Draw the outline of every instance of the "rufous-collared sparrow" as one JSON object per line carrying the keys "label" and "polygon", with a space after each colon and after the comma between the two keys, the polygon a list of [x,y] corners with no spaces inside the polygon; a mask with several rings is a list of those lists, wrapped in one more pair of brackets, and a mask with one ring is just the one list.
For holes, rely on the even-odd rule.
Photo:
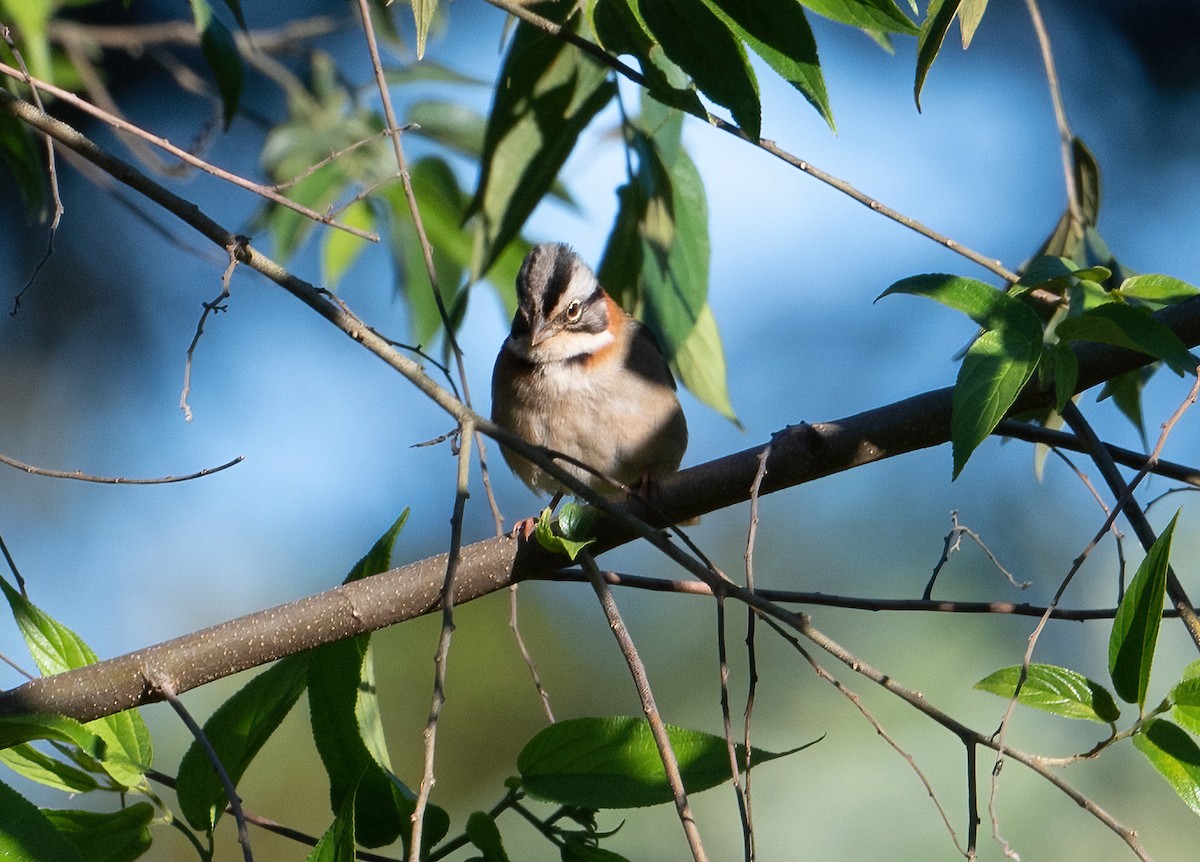
{"label": "rufous-collared sparrow", "polygon": [[[649,481],[676,471],[687,446],[687,424],[676,395],[676,384],[664,356],[649,329],[625,311],[604,291],[593,272],[568,245],[548,242],[534,247],[522,264],[517,277],[518,308],[494,368],[492,384],[492,418],[498,425],[534,444],[569,456],[627,486]],[[503,454],[510,467],[532,490],[556,494],[567,490],[547,472],[504,448]],[[597,491],[612,493],[612,484],[568,462],[560,461],[562,468]]]}

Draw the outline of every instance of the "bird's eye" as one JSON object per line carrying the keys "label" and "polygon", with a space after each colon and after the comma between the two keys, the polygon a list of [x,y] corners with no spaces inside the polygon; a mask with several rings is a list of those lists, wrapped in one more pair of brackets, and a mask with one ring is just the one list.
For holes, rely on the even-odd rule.
{"label": "bird's eye", "polygon": [[573,301],[568,306],[565,312],[565,317],[568,323],[575,323],[581,318],[583,307],[582,303],[578,301]]}

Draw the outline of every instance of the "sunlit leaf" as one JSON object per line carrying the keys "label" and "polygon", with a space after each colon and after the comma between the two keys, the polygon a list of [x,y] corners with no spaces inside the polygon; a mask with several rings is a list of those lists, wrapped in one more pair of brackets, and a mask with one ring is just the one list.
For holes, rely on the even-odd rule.
{"label": "sunlit leaf", "polygon": [[[342,230],[330,230],[323,235],[322,252],[322,277],[324,285],[330,290],[334,290],[342,277],[368,244],[367,240]],[[371,207],[364,201],[360,200],[353,203],[341,213],[338,220],[343,224],[369,231],[375,229],[375,220]]]}
{"label": "sunlit leaf", "polygon": [[952,476],[957,477],[976,448],[995,428],[1008,411],[1034,372],[1041,357],[1041,329],[1033,312],[1025,308],[1033,318],[1032,324],[985,331],[970,346],[961,365],[953,394],[951,429],[954,468]]}
{"label": "sunlit leaf", "polygon": [[416,32],[416,55],[418,60],[423,59],[430,26],[437,9],[438,0],[409,0],[413,13]]}
{"label": "sunlit leaf", "polygon": [[1113,623],[1109,646],[1109,669],[1116,692],[1123,700],[1144,707],[1162,615],[1173,530],[1178,516],[1178,511],[1165,530],[1159,535],[1139,567],[1120,604]]}
{"label": "sunlit leaf", "polygon": [[1009,327],[1024,327],[1032,335],[1031,325],[1037,325],[1040,340],[1041,327],[1035,314],[1026,304],[1001,290],[976,279],[947,274],[932,273],[914,276],[895,282],[875,300],[894,294],[907,294],[927,297],[965,314],[985,329],[995,329]]}
{"label": "sunlit leaf", "polygon": [[1124,297],[1162,305],[1173,304],[1200,294],[1200,289],[1179,279],[1159,274],[1146,274],[1129,277],[1123,282],[1117,292]]}
{"label": "sunlit leaf", "polygon": [[82,862],[82,858],[71,842],[59,832],[45,815],[35,806],[6,784],[0,782],[0,859],[18,862]]}
{"label": "sunlit leaf", "polygon": [[[580,718],[557,722],[536,734],[521,751],[516,762],[522,785],[533,797],[558,803],[596,809],[640,807],[670,802],[673,798],[649,725],[643,718],[618,716]],[[723,737],[668,725],[667,731],[687,792],[696,793],[730,780],[729,752]],[[752,766],[801,750],[802,746],[787,752],[776,753],[754,748]],[[738,759],[741,764],[746,754],[742,746],[738,745]]]}
{"label": "sunlit leaf", "polygon": [[[1107,723],[1115,722],[1120,714],[1112,695],[1100,684],[1072,670],[1051,665],[1030,664],[1018,696],[1019,703],[1064,717]],[[1021,666],[1013,666],[998,670],[976,683],[974,688],[1011,699],[1020,676]]]}
{"label": "sunlit leaf", "polygon": [[1156,320],[1147,309],[1111,301],[1061,321],[1054,332],[1061,339],[1075,341],[1090,341],[1106,343],[1137,351],[1162,360],[1173,370],[1182,375],[1194,371],[1196,362],[1178,336],[1164,325]]}
{"label": "sunlit leaf", "polygon": [[1200,734],[1200,660],[1195,660],[1186,667],[1179,682],[1173,688],[1169,696],[1172,707],[1172,715],[1178,723],[1193,734]]}
{"label": "sunlit leaf", "polygon": [[1169,721],[1161,720],[1150,720],[1133,737],[1133,744],[1172,787],[1184,803],[1195,813],[1200,815],[1200,748],[1187,733]]}
{"label": "sunlit leaf", "polygon": [[0,749],[0,763],[26,778],[68,793],[85,793],[97,789],[100,785],[96,778],[90,773],[57,759],[26,743],[22,743],[6,748]]}
{"label": "sunlit leaf", "polygon": [[[8,601],[14,617],[35,662],[43,675],[50,675],[95,663],[97,656],[74,631],[51,617],[15,590],[5,581],[0,578],[0,588]],[[153,762],[152,740],[141,716],[136,710],[126,710],[88,723],[83,726],[104,740],[106,748],[100,761],[111,778],[123,786],[132,787],[142,783],[144,774]]]}
{"label": "sunlit leaf", "polygon": [[964,50],[968,48],[972,40],[987,7],[988,0],[962,0],[959,12],[959,20],[961,31],[961,42]]}

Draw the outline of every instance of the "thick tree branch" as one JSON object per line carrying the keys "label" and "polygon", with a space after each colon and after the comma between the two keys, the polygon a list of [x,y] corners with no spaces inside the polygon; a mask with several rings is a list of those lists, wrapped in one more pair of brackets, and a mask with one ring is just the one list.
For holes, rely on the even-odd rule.
{"label": "thick tree branch", "polygon": [[[183,637],[67,673],[39,679],[0,694],[0,714],[55,712],[85,721],[160,699],[146,681],[147,669],[163,676],[180,692],[324,643],[372,631],[437,610],[448,559],[442,554],[298,601],[248,615]],[[952,391],[947,387],[831,422],[790,426],[774,436],[760,493],[770,493],[860,466],[948,442]],[[655,506],[663,518],[675,523],[748,500],[765,443],[686,470],[662,480]],[[543,577],[563,567],[565,559],[506,535],[463,547],[455,587],[455,603],[459,605],[522,580]],[[1091,344],[1078,348],[1081,390],[1150,362],[1149,357],[1123,349]],[[1157,317],[1190,345],[1200,344],[1200,301],[1199,297],[1157,313]],[[597,553],[633,539],[626,528],[602,523]],[[1030,389],[1017,401],[1016,412],[1046,405],[1053,395]]]}

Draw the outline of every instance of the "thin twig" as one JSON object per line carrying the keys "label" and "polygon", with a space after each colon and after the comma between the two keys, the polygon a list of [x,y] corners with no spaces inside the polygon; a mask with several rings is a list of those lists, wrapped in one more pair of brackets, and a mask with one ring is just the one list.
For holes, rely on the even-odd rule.
{"label": "thin twig", "polygon": [[221,277],[221,292],[213,301],[202,303],[203,309],[192,340],[187,349],[184,372],[184,380],[179,402],[186,422],[192,422],[193,414],[188,399],[191,389],[191,378],[194,353],[204,330],[205,321],[209,315],[226,311],[228,306],[223,303],[230,297],[231,277],[249,242],[248,237],[238,236],[225,248],[228,255],[228,264]]}
{"label": "thin twig", "polygon": [[254,862],[251,848],[246,819],[236,787],[202,728],[182,703],[169,680],[164,676],[148,669],[144,675],[148,684],[157,689],[177,713],[204,752],[225,792],[229,805],[237,824],[238,841],[242,848],[244,862]]}
{"label": "thin twig", "polygon": [[[96,106],[68,91],[36,78],[31,77],[27,80],[31,87],[50,94],[73,107],[99,119],[119,130],[129,132],[151,143],[186,163],[213,176],[254,193],[280,206],[291,209],[312,220],[374,242],[380,241],[377,234],[335,221],[316,211],[280,195],[271,188],[220,168],[173,144],[165,138],[155,135]],[[18,80],[24,80],[19,70],[0,62],[0,73]]]}
{"label": "thin twig", "polygon": [[1076,181],[1073,152],[1074,140],[1068,121],[1050,42],[1049,35],[1036,0],[1025,0],[1040,49],[1060,140],[1065,186],[1070,214],[1075,223],[1081,225],[1085,223],[1082,203]]}
{"label": "thin twig", "polygon": [[932,590],[940,573],[952,554],[961,549],[961,538],[965,535],[973,540],[981,549],[995,568],[1003,574],[1012,586],[1023,590],[1032,585],[1028,581],[1020,582],[1001,564],[995,555],[975,531],[959,523],[957,510],[951,511],[952,527],[945,537],[943,551],[922,594],[922,598],[926,600],[931,599]]}
{"label": "thin twig", "polygon": [[412,817],[412,830],[409,851],[409,862],[421,862],[423,819],[431,791],[436,779],[434,773],[437,727],[445,700],[445,684],[449,650],[455,626],[453,614],[455,581],[462,547],[462,522],[469,491],[471,444],[474,430],[469,422],[463,425],[462,442],[459,452],[455,499],[451,521],[450,547],[441,594],[442,624],[437,648],[434,655],[435,677],[430,710],[424,733],[424,757],[423,774]]}
{"label": "thin twig", "polygon": [[93,483],[120,485],[150,485],[167,484],[192,480],[215,474],[238,464],[244,460],[244,456],[239,456],[218,466],[183,475],[148,478],[111,477],[87,474],[77,471],[61,471],[33,466],[0,453],[0,462],[26,473],[43,477],[74,480]]}
{"label": "thin twig", "polygon": [[523,660],[529,672],[545,713],[549,722],[553,724],[555,720],[550,703],[549,693],[543,685],[536,662],[527,647],[521,632],[518,617],[518,594],[519,584],[514,584],[508,589],[510,606],[509,627],[512,632]]}
{"label": "thin twig", "polygon": [[667,781],[673,795],[676,809],[695,862],[703,862],[707,859],[683,784],[677,760],[655,701],[644,666],[620,614],[611,592],[588,549],[580,552],[580,559],[600,602],[610,627],[633,676],[636,689],[662,761]]}

